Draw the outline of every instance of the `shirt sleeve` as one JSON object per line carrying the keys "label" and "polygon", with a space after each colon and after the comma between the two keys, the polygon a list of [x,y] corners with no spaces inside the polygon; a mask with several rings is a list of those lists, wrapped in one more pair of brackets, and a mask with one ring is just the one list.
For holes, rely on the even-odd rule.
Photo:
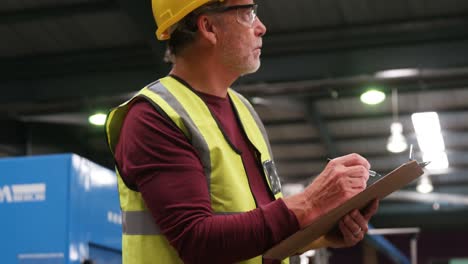
{"label": "shirt sleeve", "polygon": [[251,258],[260,255],[274,245],[299,229],[296,217],[286,206],[282,199],[276,200],[267,205],[245,213],[230,215],[215,215],[211,207],[210,196],[202,165],[196,151],[176,125],[158,112],[148,101],[140,99],[132,105],[125,119],[116,149],[115,158],[124,181],[138,189],[159,228],[186,263],[231,263]]}

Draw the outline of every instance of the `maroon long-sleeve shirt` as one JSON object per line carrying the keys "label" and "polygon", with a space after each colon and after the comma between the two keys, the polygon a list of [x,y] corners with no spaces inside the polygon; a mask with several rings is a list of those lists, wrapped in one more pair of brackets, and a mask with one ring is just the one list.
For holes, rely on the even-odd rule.
{"label": "maroon long-sleeve shirt", "polygon": [[[124,121],[119,142],[116,147],[115,158],[124,181],[133,189],[140,191],[147,206],[161,231],[177,251],[185,263],[232,263],[260,255],[275,244],[298,230],[299,226],[295,215],[287,208],[282,199],[274,200],[254,155],[254,150],[241,129],[229,99],[199,93],[219,122],[226,135],[241,153],[248,177],[250,186],[258,208],[249,212],[232,215],[215,215],[211,207],[208,188],[201,162],[196,151],[176,125],[155,110],[153,106],[145,100],[141,99],[134,102]],[[270,263],[264,259],[264,263]]]}

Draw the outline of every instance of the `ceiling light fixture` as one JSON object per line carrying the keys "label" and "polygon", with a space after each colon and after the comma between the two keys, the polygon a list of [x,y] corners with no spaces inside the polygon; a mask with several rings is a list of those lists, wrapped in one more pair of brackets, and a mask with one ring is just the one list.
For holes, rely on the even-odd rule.
{"label": "ceiling light fixture", "polygon": [[391,125],[391,134],[387,142],[387,150],[393,153],[400,153],[406,150],[408,146],[406,139],[403,134],[403,126],[398,120],[398,95],[396,89],[392,89],[392,104],[393,122]]}
{"label": "ceiling light fixture", "polygon": [[399,122],[393,122],[391,125],[391,134],[388,140],[387,145],[387,150],[393,153],[400,153],[406,150],[408,146],[405,138],[402,132],[403,130],[402,124]]}
{"label": "ceiling light fixture", "polygon": [[431,163],[426,167],[427,169],[438,170],[447,169],[449,166],[447,155],[445,151],[445,146],[443,137],[441,132],[441,128],[438,114],[435,112],[425,112],[423,113],[416,113],[412,115],[412,120],[415,130],[419,147],[422,151],[423,161],[430,161]]}
{"label": "ceiling light fixture", "polygon": [[360,100],[364,103],[370,105],[375,105],[379,104],[384,101],[386,97],[384,92],[383,94],[383,92],[379,90],[374,88],[367,91],[361,95]]}
{"label": "ceiling light fixture", "polygon": [[93,115],[91,115],[88,119],[88,121],[92,124],[98,126],[103,126],[105,123],[107,116],[106,114],[101,113],[97,113]]}
{"label": "ceiling light fixture", "polygon": [[416,188],[417,191],[421,193],[426,194],[432,192],[434,188],[433,187],[432,183],[427,174],[423,174],[425,175],[422,175]]}
{"label": "ceiling light fixture", "polygon": [[395,78],[408,77],[415,76],[419,74],[419,70],[417,69],[413,69],[410,68],[406,69],[398,69],[386,70],[375,73],[375,77],[379,78],[388,79]]}
{"label": "ceiling light fixture", "polygon": [[270,104],[269,100],[266,99],[261,97],[252,97],[251,99],[251,103],[255,105],[268,105]]}
{"label": "ceiling light fixture", "polygon": [[449,168],[449,164],[448,159],[446,152],[439,152],[427,153],[423,152],[423,160],[426,161],[431,161],[426,167],[427,169],[432,170],[442,170],[447,169]]}

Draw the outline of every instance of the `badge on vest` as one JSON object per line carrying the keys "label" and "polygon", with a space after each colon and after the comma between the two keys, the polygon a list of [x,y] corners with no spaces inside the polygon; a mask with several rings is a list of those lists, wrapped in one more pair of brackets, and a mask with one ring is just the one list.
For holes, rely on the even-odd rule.
{"label": "badge on vest", "polygon": [[269,180],[270,184],[271,190],[274,196],[280,192],[281,192],[281,185],[280,181],[275,164],[272,160],[268,160],[268,161],[263,162],[263,168],[266,175]]}

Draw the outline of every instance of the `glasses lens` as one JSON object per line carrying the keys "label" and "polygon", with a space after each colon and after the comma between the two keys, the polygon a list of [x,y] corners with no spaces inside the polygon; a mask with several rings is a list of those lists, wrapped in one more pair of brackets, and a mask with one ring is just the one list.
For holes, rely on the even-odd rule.
{"label": "glasses lens", "polygon": [[237,21],[240,23],[250,27],[252,26],[256,18],[257,8],[256,4],[255,6],[254,6],[247,8],[243,8],[237,9]]}

